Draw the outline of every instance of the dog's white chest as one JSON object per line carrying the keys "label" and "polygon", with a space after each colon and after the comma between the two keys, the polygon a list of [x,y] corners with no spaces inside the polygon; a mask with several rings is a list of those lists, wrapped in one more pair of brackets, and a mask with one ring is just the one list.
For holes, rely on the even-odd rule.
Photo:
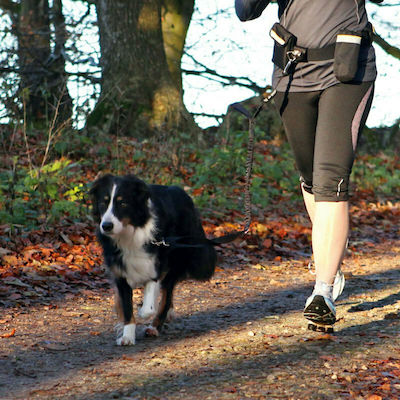
{"label": "dog's white chest", "polygon": [[145,251],[144,246],[146,242],[153,238],[152,233],[154,226],[154,221],[151,219],[145,227],[136,229],[128,225],[123,233],[118,239],[118,246],[122,254],[122,260],[125,268],[117,272],[118,275],[125,277],[131,287],[134,288],[149,281],[157,278],[156,263],[156,256]]}
{"label": "dog's white chest", "polygon": [[156,279],[157,275],[155,264],[156,259],[154,255],[147,254],[143,249],[133,249],[133,251],[130,251],[123,254],[123,261],[127,271],[122,271],[122,274],[126,279],[129,285],[133,288],[137,286],[145,283],[152,279]]}

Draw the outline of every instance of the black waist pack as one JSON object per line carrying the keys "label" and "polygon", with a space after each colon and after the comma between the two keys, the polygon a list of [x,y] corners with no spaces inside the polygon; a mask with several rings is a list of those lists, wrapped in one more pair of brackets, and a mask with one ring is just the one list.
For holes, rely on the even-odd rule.
{"label": "black waist pack", "polygon": [[358,62],[362,39],[362,33],[347,30],[343,30],[337,33],[334,57],[334,73],[337,79],[342,82],[347,82],[351,81],[355,78],[358,68]]}
{"label": "black waist pack", "polygon": [[285,70],[290,62],[290,58],[289,57],[290,53],[294,48],[297,41],[297,37],[288,31],[281,25],[279,23],[275,23],[270,31],[270,35],[274,42],[274,47],[272,60],[274,64],[278,66],[280,69]]}
{"label": "black waist pack", "polygon": [[270,31],[270,35],[274,42],[274,48],[272,61],[283,71],[284,75],[293,73],[295,64],[299,62],[308,62],[328,60],[334,59],[334,72],[337,79],[342,82],[349,82],[355,78],[358,68],[360,50],[361,46],[370,46],[373,38],[373,27],[369,22],[367,26],[362,32],[356,32],[348,30],[342,30],[337,34],[336,43],[332,43],[322,48],[305,48],[297,45],[297,37],[278,23],[275,23]]}

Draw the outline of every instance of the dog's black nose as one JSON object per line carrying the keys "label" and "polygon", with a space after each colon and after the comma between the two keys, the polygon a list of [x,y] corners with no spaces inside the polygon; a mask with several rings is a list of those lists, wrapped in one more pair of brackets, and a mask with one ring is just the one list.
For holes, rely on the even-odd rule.
{"label": "dog's black nose", "polygon": [[101,226],[104,232],[111,232],[113,229],[113,223],[111,222],[103,222]]}

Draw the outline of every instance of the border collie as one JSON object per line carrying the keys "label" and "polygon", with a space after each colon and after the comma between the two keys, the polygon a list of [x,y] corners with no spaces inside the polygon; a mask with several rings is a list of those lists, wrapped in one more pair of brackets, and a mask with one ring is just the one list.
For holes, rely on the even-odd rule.
{"label": "border collie", "polygon": [[[105,263],[112,273],[116,283],[116,307],[119,318],[123,321],[123,334],[117,340],[118,345],[135,345],[136,322],[133,314],[132,289],[144,285],[143,304],[138,313],[139,317],[144,319],[155,318],[145,332],[147,336],[158,336],[172,306],[173,290],[177,282],[185,279],[208,280],[215,273],[216,253],[214,247],[207,243],[191,246],[170,246],[165,241],[172,237],[188,237],[203,240],[205,236],[199,215],[189,195],[182,189],[176,186],[166,186],[147,184],[132,174],[120,177],[108,174],[96,180],[91,189],[94,219],[98,225],[97,236],[102,247]],[[157,309],[156,301],[161,290],[161,300]]]}

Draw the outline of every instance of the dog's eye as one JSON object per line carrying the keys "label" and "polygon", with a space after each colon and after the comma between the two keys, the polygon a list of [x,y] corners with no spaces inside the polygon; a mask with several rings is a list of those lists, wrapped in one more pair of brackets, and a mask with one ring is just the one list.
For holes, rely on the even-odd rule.
{"label": "dog's eye", "polygon": [[118,196],[116,199],[116,201],[120,207],[124,208],[127,207],[127,203],[123,201],[123,197],[122,196]]}

